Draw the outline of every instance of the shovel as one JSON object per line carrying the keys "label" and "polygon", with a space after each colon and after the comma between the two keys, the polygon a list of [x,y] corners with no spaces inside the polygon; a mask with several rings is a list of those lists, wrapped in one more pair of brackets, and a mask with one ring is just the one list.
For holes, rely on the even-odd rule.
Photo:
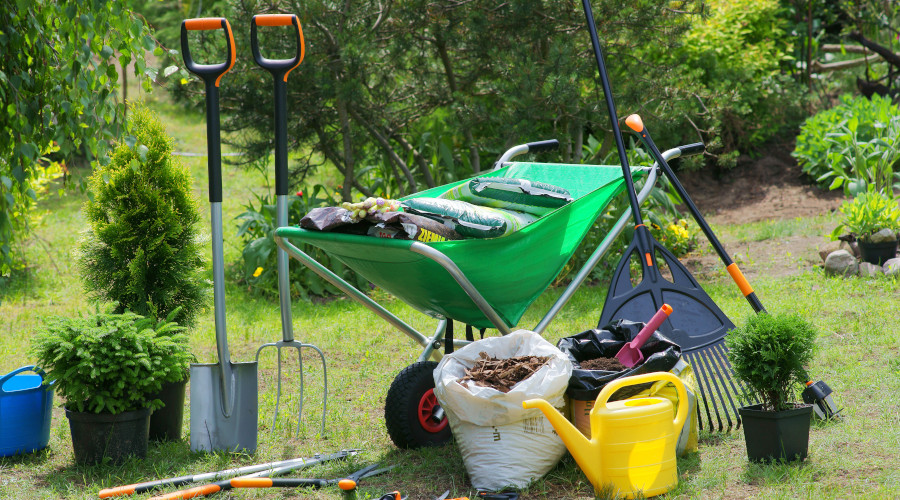
{"label": "shovel", "polygon": [[[191,364],[190,403],[191,407],[190,446],[192,451],[221,451],[254,453],[257,445],[258,400],[256,362],[232,363],[229,354],[225,321],[223,236],[222,221],[222,185],[218,89],[221,78],[234,65],[235,57],[234,41],[230,25],[225,18],[199,18],[182,21],[181,40],[183,58],[187,69],[202,78],[205,84],[207,129],[209,192],[211,223],[215,329],[217,346],[218,364]],[[219,64],[196,64],[191,57],[188,44],[188,30],[214,30],[223,29],[226,34],[227,60]]]}
{"label": "shovel", "polygon": [[628,368],[632,368],[643,361],[644,357],[640,349],[648,339],[670,315],[673,309],[667,303],[663,305],[633,340],[625,344],[615,356],[621,364]]}

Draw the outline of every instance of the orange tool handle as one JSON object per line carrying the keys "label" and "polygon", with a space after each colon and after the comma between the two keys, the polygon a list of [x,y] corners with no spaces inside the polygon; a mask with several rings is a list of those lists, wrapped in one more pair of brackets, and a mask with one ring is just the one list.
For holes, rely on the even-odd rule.
{"label": "orange tool handle", "polygon": [[291,25],[295,16],[291,14],[261,14],[253,17],[254,23],[258,26],[286,26]]}
{"label": "orange tool handle", "polygon": [[270,478],[258,477],[256,478],[235,478],[230,480],[231,486],[237,488],[265,488],[273,486],[273,480]]}
{"label": "orange tool handle", "polygon": [[104,489],[99,492],[99,497],[101,499],[119,496],[130,495],[134,494],[137,485],[130,485],[120,486],[112,488]]}
{"label": "orange tool handle", "polygon": [[210,495],[221,491],[221,487],[216,484],[209,484],[200,486],[163,495],[152,497],[151,500],[175,500],[188,499],[197,497]]}
{"label": "orange tool handle", "polygon": [[[233,68],[235,61],[236,54],[233,34],[229,22],[224,18],[197,18],[183,20],[181,33],[182,55],[187,69],[205,80],[215,78],[214,83],[215,87],[219,87],[222,76]],[[193,61],[189,48],[187,32],[198,30],[214,30],[221,29],[226,32],[226,47],[227,53],[225,62],[217,64],[199,64]]]}
{"label": "orange tool handle", "polygon": [[196,18],[183,21],[186,29],[192,31],[225,29],[227,22],[227,20],[223,18]]}
{"label": "orange tool handle", "polygon": [[[301,64],[305,56],[305,42],[300,22],[296,15],[290,14],[261,14],[253,16],[251,24],[251,49],[256,63],[261,67],[271,72],[276,79],[286,83],[290,72]],[[296,26],[296,51],[295,56],[289,59],[268,59],[262,56],[258,41],[257,26]]]}
{"label": "orange tool handle", "polygon": [[754,292],[753,288],[738,267],[736,263],[732,263],[726,267],[726,269],[745,297],[748,296]]}

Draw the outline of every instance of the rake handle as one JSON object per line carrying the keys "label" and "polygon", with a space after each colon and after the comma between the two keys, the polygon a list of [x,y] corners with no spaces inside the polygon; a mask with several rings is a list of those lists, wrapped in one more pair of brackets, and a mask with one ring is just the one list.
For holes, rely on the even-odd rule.
{"label": "rake handle", "polygon": [[[596,29],[593,13],[589,0],[582,0],[584,10],[591,39],[593,50],[596,60],[607,106],[611,125],[624,176],[627,193],[632,211],[632,215],[636,226],[642,226],[642,218],[640,212],[640,204],[637,198],[623,139],[619,125],[614,101],[605,64]],[[648,244],[643,248],[649,248]]]}
{"label": "rake handle", "polygon": [[[633,114],[625,119],[625,124],[638,135],[644,145],[648,148],[676,191],[690,211],[692,216],[721,259],[730,275],[753,308],[758,313],[766,311],[743,274],[730,257],[724,247],[718,239],[677,177],[656,146],[649,132],[643,123],[639,115]],[[683,151],[687,150],[694,155],[696,150],[705,147],[700,143],[684,146]]]}

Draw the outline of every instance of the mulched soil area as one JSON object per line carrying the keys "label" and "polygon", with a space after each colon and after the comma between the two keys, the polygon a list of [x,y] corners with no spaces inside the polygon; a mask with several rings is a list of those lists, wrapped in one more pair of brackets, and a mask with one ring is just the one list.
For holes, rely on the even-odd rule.
{"label": "mulched soil area", "polygon": [[626,368],[617,358],[594,358],[596,359],[587,360],[579,363],[580,368],[586,370],[622,371]]}
{"label": "mulched soil area", "polygon": [[501,359],[495,358],[482,351],[478,360],[471,369],[466,369],[466,375],[459,379],[459,383],[468,388],[467,382],[472,381],[478,386],[491,387],[505,393],[509,392],[516,384],[528,378],[543,366],[550,360],[550,356],[524,356]]}

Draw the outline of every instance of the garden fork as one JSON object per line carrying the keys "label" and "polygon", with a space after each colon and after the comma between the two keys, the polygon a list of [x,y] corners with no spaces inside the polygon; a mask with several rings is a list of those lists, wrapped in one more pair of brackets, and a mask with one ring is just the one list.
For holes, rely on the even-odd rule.
{"label": "garden fork", "polygon": [[[286,102],[286,85],[288,74],[302,62],[304,55],[304,41],[301,27],[297,16],[290,14],[279,14],[275,15],[255,15],[251,22],[251,46],[256,63],[273,74],[275,103],[275,158],[276,180],[276,227],[288,226],[288,190]],[[312,349],[318,353],[322,361],[324,386],[323,399],[322,434],[324,435],[327,404],[327,370],[324,353],[314,345],[300,342],[294,339],[292,324],[291,302],[289,280],[289,257],[283,249],[277,248],[278,289],[282,328],[282,340],[262,345],[258,350],[256,356],[257,362],[262,351],[269,346],[277,350],[278,372],[275,412],[273,420],[273,431],[277,421],[280,402],[282,379],[282,348],[297,348],[300,373],[300,408],[298,414],[298,435],[302,416],[304,387],[303,360],[302,351],[305,347]],[[258,43],[257,26],[292,26],[296,28],[297,52],[294,58],[273,60],[262,57]]]}

